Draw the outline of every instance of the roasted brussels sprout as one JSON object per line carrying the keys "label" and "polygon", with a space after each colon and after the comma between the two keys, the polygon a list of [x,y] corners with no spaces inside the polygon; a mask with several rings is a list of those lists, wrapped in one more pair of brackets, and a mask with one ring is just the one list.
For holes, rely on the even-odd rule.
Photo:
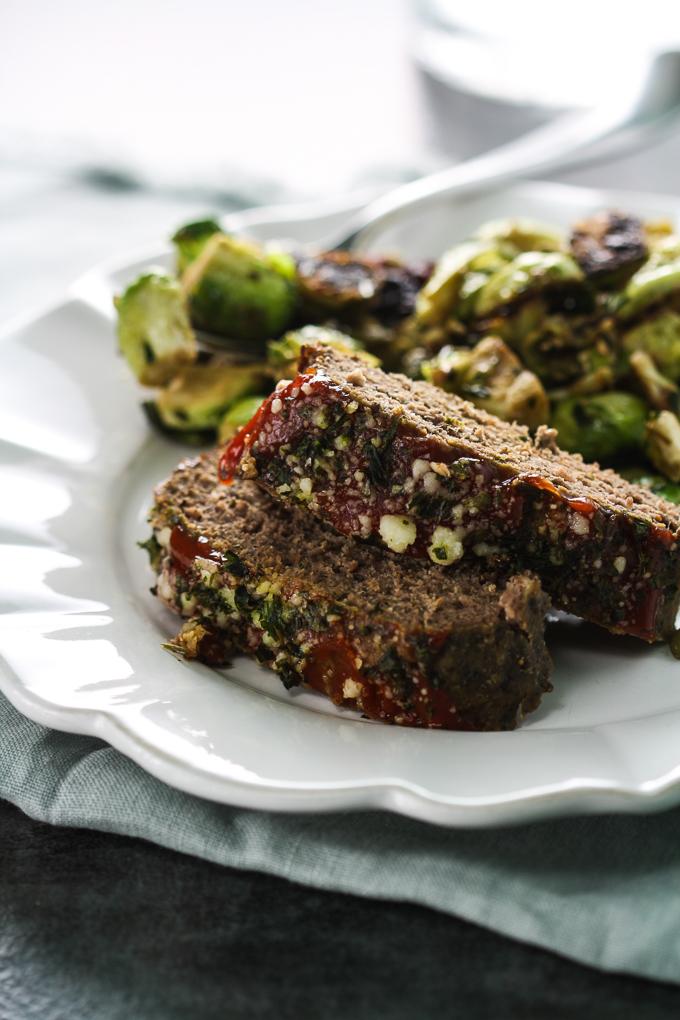
{"label": "roasted brussels sprout", "polygon": [[562,253],[524,252],[492,274],[476,294],[473,306],[474,318],[485,319],[507,306],[528,295],[549,286],[582,283],[584,279],[582,271],[572,257]]}
{"label": "roasted brussels sprout", "polygon": [[644,228],[641,220],[636,217],[618,212],[610,211],[599,213],[575,225],[570,242],[572,254],[587,277],[602,288],[621,287],[646,259],[648,251]]}
{"label": "roasted brussels sprout", "polygon": [[570,385],[597,369],[615,362],[614,348],[616,337],[610,324],[602,321],[594,322],[587,316],[566,314],[561,312],[551,313],[546,294],[522,302],[508,313],[488,320],[487,325],[492,332],[502,337],[518,355],[527,368],[535,372],[546,386],[552,388]]}
{"label": "roasted brussels sprout", "polygon": [[500,219],[485,223],[475,232],[474,237],[483,242],[494,242],[503,249],[507,249],[508,259],[519,253],[528,251],[545,252],[556,252],[566,250],[565,239],[561,232],[545,224],[526,218]]}
{"label": "roasted brussels sprout", "polygon": [[217,234],[209,239],[196,259],[190,263],[181,280],[188,299],[191,320],[198,327],[217,334],[244,341],[262,341],[278,335],[290,324],[296,304],[296,287],[293,279],[294,267],[292,259],[283,252],[269,253],[246,241]]}
{"label": "roasted brussels sprout", "polygon": [[187,224],[177,230],[173,236],[172,241],[176,248],[177,256],[177,266],[179,274],[183,274],[189,264],[198,256],[205,246],[208,240],[216,234],[223,233],[220,226],[214,219],[206,219]]}
{"label": "roasted brussels sprout", "polygon": [[680,257],[675,257],[666,262],[656,258],[651,258],[633,275],[620,295],[616,295],[612,303],[612,308],[618,319],[625,322],[639,315],[648,309],[680,293]]}
{"label": "roasted brussels sprout", "polygon": [[523,423],[534,429],[548,420],[549,404],[544,388],[535,374],[523,368],[518,358],[503,341],[496,337],[488,337],[479,342],[474,348],[445,347],[432,359],[421,364],[421,371],[424,378],[449,392],[455,393],[503,419]]}
{"label": "roasted brussels sprout", "polygon": [[626,467],[619,470],[620,475],[629,481],[650,489],[654,493],[676,504],[680,504],[680,484],[668,480],[661,475],[650,472],[647,468],[639,467]]}
{"label": "roasted brussels sprout", "polygon": [[154,401],[145,403],[145,411],[152,422],[166,434],[194,442],[204,442],[214,438],[215,433],[226,413],[234,403],[251,394],[267,392],[271,389],[271,377],[264,364],[235,364],[231,361],[218,356],[207,362],[194,365],[175,377],[168,387],[161,391]]}
{"label": "roasted brussels sprout", "polygon": [[661,310],[646,318],[637,325],[622,334],[622,345],[625,352],[632,354],[637,351],[642,351],[648,354],[661,373],[673,382],[680,382],[680,313],[670,308]]}
{"label": "roasted brussels sprout", "polygon": [[665,410],[660,412],[658,416],[647,423],[647,431],[645,448],[648,456],[657,469],[673,482],[680,482],[680,421],[674,413]]}
{"label": "roasted brussels sprout", "polygon": [[658,410],[677,410],[679,405],[679,393],[678,386],[661,373],[648,353],[642,350],[636,350],[630,355],[629,362],[632,371],[644,395],[651,406]]}
{"label": "roasted brussels sprout", "polygon": [[231,406],[219,425],[218,436],[218,442],[223,443],[231,439],[240,428],[248,423],[266,398],[263,394],[253,395],[237,401]]}
{"label": "roasted brussels sprout", "polygon": [[165,384],[181,369],[193,362],[196,357],[196,340],[190,324],[182,289],[177,281],[161,272],[151,271],[141,276],[114,300],[118,315],[118,330],[119,348],[138,380],[144,385],[157,386]]}
{"label": "roasted brussels sprout", "polygon": [[612,462],[627,454],[640,452],[644,444],[647,407],[641,399],[629,393],[618,391],[609,392],[587,396],[569,398],[557,403],[553,410],[551,425],[558,431],[558,444],[568,451],[581,453],[586,461]]}
{"label": "roasted brussels sprout", "polygon": [[277,377],[289,377],[296,374],[298,362],[302,348],[306,345],[317,344],[329,346],[341,351],[357,354],[370,365],[379,365],[379,359],[363,350],[362,345],[354,338],[338,330],[327,327],[310,325],[287,333],[278,340],[270,341],[267,346],[267,359]]}
{"label": "roasted brussels sprout", "polygon": [[[458,303],[468,275],[472,273],[474,282],[479,288],[485,283],[489,273],[505,265],[507,260],[499,253],[496,246],[487,242],[471,241],[458,245],[446,252],[438,262],[430,278],[420,291],[416,300],[415,311],[416,319],[421,326],[430,326],[441,325],[446,319],[459,313]],[[469,301],[470,291],[477,292],[474,286],[468,283],[468,291],[462,295]]]}

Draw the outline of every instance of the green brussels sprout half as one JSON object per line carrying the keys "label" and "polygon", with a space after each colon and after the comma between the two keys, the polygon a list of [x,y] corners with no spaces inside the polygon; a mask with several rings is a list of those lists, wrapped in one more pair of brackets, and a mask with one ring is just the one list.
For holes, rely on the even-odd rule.
{"label": "green brussels sprout half", "polygon": [[612,462],[629,453],[638,452],[644,447],[647,407],[641,399],[629,393],[618,391],[610,391],[605,393],[569,398],[557,403],[553,410],[551,425],[557,429],[559,446],[569,451],[581,453],[586,461]]}
{"label": "green brussels sprout half", "polygon": [[172,237],[172,241],[176,248],[178,273],[182,275],[189,264],[196,259],[205,246],[208,240],[216,234],[223,233],[222,228],[214,219],[205,219],[187,224],[179,228]]}
{"label": "green brussels sprout half", "polygon": [[521,252],[531,251],[540,252],[555,252],[564,251],[566,247],[565,238],[561,232],[550,226],[528,218],[498,219],[485,223],[475,232],[474,237],[483,242],[494,242],[500,246],[507,247],[510,258]]}
{"label": "green brussels sprout half", "polygon": [[230,408],[220,423],[218,433],[218,439],[219,443],[225,443],[231,439],[241,427],[247,424],[255,414],[266,397],[260,393],[253,396],[249,396],[235,402]]}
{"label": "green brussels sprout half", "polygon": [[154,425],[170,436],[192,442],[205,442],[213,438],[225,415],[236,402],[252,394],[271,389],[271,377],[263,364],[235,364],[229,360],[218,356],[209,361],[191,366],[173,379],[169,386],[160,392],[154,400],[144,404],[147,415]]}
{"label": "green brussels sprout half", "polygon": [[651,307],[664,301],[680,292],[680,258],[660,262],[651,257],[631,278],[622,293],[612,300],[612,310],[620,321],[629,320]]}
{"label": "green brussels sprout half", "polygon": [[476,318],[486,318],[517,300],[551,285],[584,282],[584,276],[579,266],[571,256],[562,253],[524,252],[492,274],[486,283],[477,293],[474,305],[474,314]]}
{"label": "green brussels sprout half", "polygon": [[643,351],[649,355],[661,373],[673,382],[680,382],[680,313],[669,308],[660,310],[655,314],[629,329],[622,336],[622,344],[624,351],[631,354],[637,351]]}
{"label": "green brussels sprout half", "polygon": [[645,447],[647,455],[656,468],[673,482],[680,482],[680,421],[674,413],[665,410],[660,412],[658,416],[647,423],[647,430]]}
{"label": "green brussels sprout half", "polygon": [[652,358],[645,350],[635,350],[630,356],[629,361],[630,367],[641,389],[649,404],[657,410],[678,410],[679,387],[672,382],[658,370]]}
{"label": "green brussels sprout half", "polygon": [[161,272],[150,271],[139,278],[114,300],[118,316],[117,330],[120,350],[140,383],[150,386],[164,385],[179,371],[194,361],[197,353],[196,341],[190,322],[183,293],[179,282]]}
{"label": "green brussels sprout half", "polygon": [[489,273],[504,265],[506,260],[498,251],[496,245],[475,241],[469,241],[458,245],[446,252],[439,260],[431,276],[420,291],[416,299],[415,316],[418,322],[425,325],[435,325],[443,323],[449,316],[456,316],[458,312],[458,303],[468,273],[482,273],[485,280]]}
{"label": "green brussels sprout half", "polygon": [[279,335],[291,321],[296,306],[296,287],[292,277],[294,272],[293,259],[282,252],[269,253],[249,242],[219,234],[210,238],[197,258],[189,264],[182,281],[188,300],[191,320],[198,327],[217,334],[249,342],[263,341]]}

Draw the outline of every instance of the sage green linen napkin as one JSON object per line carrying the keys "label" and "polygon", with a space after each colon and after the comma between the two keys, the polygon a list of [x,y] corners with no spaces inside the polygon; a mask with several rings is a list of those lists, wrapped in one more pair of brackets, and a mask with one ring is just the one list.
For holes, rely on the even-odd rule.
{"label": "sage green linen napkin", "polygon": [[228,808],[178,792],[159,781],[99,740],[47,730],[25,718],[0,694],[0,795],[33,817],[56,824],[97,829],[143,838],[170,848],[237,868],[262,871],[312,886],[371,897],[410,901],[460,916],[514,938],[553,950],[591,966],[680,983],[680,809],[655,816],[584,817],[488,831],[449,830],[379,812],[317,815],[283,815]]}

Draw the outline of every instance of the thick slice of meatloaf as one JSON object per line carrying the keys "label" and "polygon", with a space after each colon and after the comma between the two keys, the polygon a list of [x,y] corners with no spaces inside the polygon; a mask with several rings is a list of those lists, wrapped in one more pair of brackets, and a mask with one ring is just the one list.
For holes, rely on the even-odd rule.
{"label": "thick slice of meatloaf", "polygon": [[432,571],[426,563],[389,556],[380,550],[344,537],[300,509],[277,504],[255,484],[240,479],[228,488],[217,481],[217,454],[183,463],[158,490],[150,519],[155,537],[150,544],[158,576],[156,593],[168,606],[189,619],[172,646],[186,655],[218,665],[235,647],[277,671],[287,688],[304,683],[326,694],[334,703],[358,709],[372,719],[413,726],[474,730],[511,729],[536,706],[549,686],[550,660],[542,637],[547,601],[536,579],[522,574],[504,582],[487,579],[479,563],[445,575]]}
{"label": "thick slice of meatloaf", "polygon": [[459,561],[483,561],[499,570],[536,572],[555,605],[610,629],[650,641],[671,636],[679,600],[680,558],[680,507],[556,447],[552,430],[540,429],[535,441],[524,427],[505,422],[433,386],[370,367],[355,358],[325,347],[304,350],[299,377],[277,389],[225,451],[219,470],[226,481],[238,470],[262,484],[276,499],[303,506],[344,534],[374,539],[396,552],[446,566]]}

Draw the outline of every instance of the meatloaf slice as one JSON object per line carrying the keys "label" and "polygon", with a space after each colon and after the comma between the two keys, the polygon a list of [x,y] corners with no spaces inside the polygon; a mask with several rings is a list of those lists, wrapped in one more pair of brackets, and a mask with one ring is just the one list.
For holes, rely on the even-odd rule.
{"label": "meatloaf slice", "polygon": [[217,454],[185,462],[158,490],[150,518],[154,536],[148,544],[158,576],[155,592],[172,609],[188,619],[172,647],[186,655],[219,665],[235,647],[277,671],[287,688],[304,683],[327,695],[334,703],[358,709],[371,719],[412,726],[473,730],[509,730],[539,704],[543,692],[549,690],[550,660],[542,637],[547,601],[536,578],[520,575],[501,582],[487,578],[479,563],[442,576],[418,560],[386,556],[383,551],[344,537],[298,508],[277,504],[255,484],[240,479],[228,488],[217,482]]}
{"label": "meatloaf slice", "polygon": [[398,554],[424,559],[445,567],[459,561],[481,561],[504,572],[535,571],[555,605],[615,631],[652,641],[671,636],[680,597],[680,509],[606,470],[557,449],[552,431],[541,427],[534,441],[526,428],[503,421],[431,385],[384,372],[328,347],[304,350],[298,378],[280,386],[225,451],[219,469],[227,482],[236,470],[260,483],[278,500],[303,506],[342,533],[381,542]]}

